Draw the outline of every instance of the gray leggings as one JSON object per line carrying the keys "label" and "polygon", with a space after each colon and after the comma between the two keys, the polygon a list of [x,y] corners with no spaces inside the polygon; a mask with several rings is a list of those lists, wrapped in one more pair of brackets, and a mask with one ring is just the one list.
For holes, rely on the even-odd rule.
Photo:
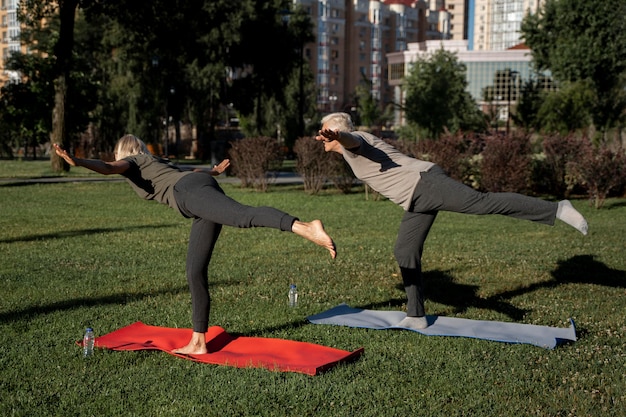
{"label": "gray leggings", "polygon": [[446,211],[477,215],[498,214],[545,224],[553,225],[556,217],[557,203],[514,193],[485,193],[479,192],[447,176],[441,167],[435,165],[428,172],[423,172],[414,193],[410,210],[406,211],[400,225],[394,250],[394,254],[401,270],[404,285],[407,295],[407,316],[424,316],[421,264],[421,259],[424,243],[439,211]]}
{"label": "gray leggings", "polygon": [[174,187],[174,197],[182,214],[186,217],[193,218],[188,247],[186,266],[187,279],[192,299],[192,315],[193,331],[198,332],[207,332],[210,309],[210,297],[208,283],[208,266],[217,240],[223,225],[241,228],[268,227],[285,231],[291,231],[292,225],[297,218],[271,207],[252,207],[241,204],[227,196],[213,177],[205,173],[193,173],[182,177]]}

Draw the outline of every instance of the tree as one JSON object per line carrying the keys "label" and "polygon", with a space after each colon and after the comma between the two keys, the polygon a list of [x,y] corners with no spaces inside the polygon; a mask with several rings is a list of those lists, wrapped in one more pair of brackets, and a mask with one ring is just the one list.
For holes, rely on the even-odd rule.
{"label": "tree", "polygon": [[[293,13],[292,23],[283,24],[281,11],[292,6],[289,0],[246,0],[235,2],[228,0],[154,0],[150,2],[139,2],[135,0],[23,0],[20,18],[24,24],[58,21],[54,44],[48,53],[54,89],[54,107],[52,111],[52,142],[68,144],[84,123],[83,113],[89,109],[92,124],[107,137],[130,131],[151,142],[158,141],[164,127],[174,126],[178,143],[180,138],[179,121],[196,124],[199,142],[205,145],[215,137],[216,126],[224,121],[223,109],[237,108],[244,115],[253,115],[258,132],[266,132],[282,119],[289,120],[288,101],[282,93],[293,78],[295,69],[303,68],[302,45],[313,40],[310,18],[302,11]],[[298,89],[297,100],[301,115],[310,110],[309,102],[314,102],[314,91],[307,86]],[[75,31],[76,17],[84,14],[91,27],[100,29],[95,36],[80,38],[81,33]],[[99,89],[95,92],[89,88],[89,81],[97,77]],[[298,80],[302,87],[309,74],[301,71]],[[62,162],[53,154],[53,166],[58,162],[57,169],[63,169]],[[87,106],[79,97],[94,99]],[[80,113],[72,108],[73,103],[80,103]],[[80,48],[75,48],[75,42],[83,42]],[[87,61],[91,67],[80,66]]]}
{"label": "tree", "polygon": [[[246,126],[250,135],[261,134],[276,130],[276,124],[284,124],[282,129],[289,145],[293,145],[296,138],[306,133],[306,115],[310,113],[315,101],[312,85],[313,78],[304,56],[304,45],[314,41],[311,17],[300,7],[290,9],[290,3],[283,0],[273,1],[252,1],[254,7],[241,27],[241,42],[232,48],[229,61],[232,67],[245,75],[234,79],[232,85],[232,99],[241,116],[246,119]],[[267,114],[267,105],[271,100],[283,111],[275,112],[270,119],[264,118]],[[269,43],[272,47],[266,48]]]}
{"label": "tree", "polygon": [[[26,27],[22,30],[21,39],[27,39],[31,49],[30,53],[15,52],[10,55],[6,63],[7,69],[21,73],[22,81],[18,83],[6,83],[0,91],[1,99],[0,105],[3,122],[3,130],[5,143],[8,149],[12,145],[25,148],[29,145],[35,149],[36,145],[49,139],[49,134],[51,126],[51,104],[54,98],[54,90],[50,82],[52,75],[51,61],[45,57],[50,53],[53,42],[53,31],[38,26],[36,27]],[[52,26],[56,22],[50,22]]]}
{"label": "tree", "polygon": [[537,121],[542,130],[549,133],[553,133],[557,132],[564,135],[590,126],[592,122],[591,118],[590,109],[595,98],[590,83],[581,81],[572,83],[565,83],[558,91],[554,91],[546,94],[542,103],[537,113]]}
{"label": "tree", "polygon": [[[60,16],[53,14],[44,20],[32,19],[22,14],[24,21],[20,35],[20,41],[28,47],[28,52],[15,51],[9,57],[6,67],[21,74],[20,83],[6,84],[2,90],[3,100],[8,116],[5,120],[16,136],[33,146],[50,140],[50,133],[54,126],[54,121],[51,115],[54,109],[53,103],[58,102],[58,90],[54,82],[58,77],[58,64],[55,51],[57,47],[60,31]],[[95,107],[96,99],[93,65],[94,60],[87,57],[92,49],[90,43],[94,37],[100,38],[99,27],[92,25],[86,25],[81,12],[76,13],[76,34],[79,47],[71,53],[72,68],[65,75],[65,83],[74,87],[65,89],[66,101],[63,111],[57,110],[65,115],[63,118],[64,144],[68,145],[71,138],[84,131],[90,120],[90,111]]]}
{"label": "tree", "polygon": [[[80,0],[21,0],[20,5],[20,21],[28,23],[39,21],[52,16],[58,13],[60,21],[58,37],[53,49],[54,63],[53,67],[54,81],[54,106],[52,112],[52,123],[51,142],[59,144],[66,142],[67,134],[66,129],[67,115],[66,108],[68,92],[71,90],[70,75],[72,52],[74,44],[74,30],[75,16]],[[51,153],[52,170],[59,172],[63,170],[69,170],[69,166],[54,153]]]}
{"label": "tree", "polygon": [[361,125],[371,127],[380,128],[393,118],[393,109],[392,105],[382,110],[380,101],[372,95],[372,81],[365,76],[365,74],[361,74],[362,76],[361,82],[356,86],[355,99],[358,111],[358,118]]}
{"label": "tree", "polygon": [[529,79],[522,83],[520,90],[519,99],[515,108],[515,111],[511,113],[511,117],[515,125],[523,129],[528,132],[532,130],[539,130],[541,126],[538,114],[545,97],[551,88],[552,84],[550,79],[540,75],[535,79]]}
{"label": "tree", "polygon": [[534,65],[541,70],[549,69],[558,82],[589,82],[595,98],[591,108],[592,117],[596,128],[603,132],[612,127],[620,127],[624,122],[626,106],[626,79],[624,75],[626,71],[626,22],[626,2],[622,0],[547,0],[538,14],[526,16],[521,27],[522,39],[531,48]]}
{"label": "tree", "polygon": [[484,117],[466,88],[465,65],[459,62],[455,54],[441,49],[426,58],[420,58],[416,61],[409,74],[406,81],[406,99],[404,104],[407,121],[418,126],[425,136],[436,139],[446,130],[453,133],[459,131],[483,131],[485,127]]}

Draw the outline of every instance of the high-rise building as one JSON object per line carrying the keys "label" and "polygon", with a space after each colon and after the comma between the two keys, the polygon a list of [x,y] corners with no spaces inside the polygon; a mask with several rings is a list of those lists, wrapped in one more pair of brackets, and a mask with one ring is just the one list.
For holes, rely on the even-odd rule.
{"label": "high-rise building", "polygon": [[0,15],[1,37],[0,39],[2,52],[2,56],[0,62],[0,86],[9,81],[15,81],[19,80],[19,74],[5,69],[6,61],[13,51],[19,51],[22,47],[19,39],[20,31],[20,26],[17,17],[17,6],[18,0],[0,0]]}
{"label": "high-rise building", "polygon": [[523,17],[530,12],[535,13],[545,0],[294,0],[295,5],[303,7],[310,15],[314,24],[316,41],[304,47],[305,58],[315,75],[318,89],[317,106],[320,111],[348,110],[356,105],[354,98],[357,86],[364,81],[371,83],[371,95],[383,105],[395,101],[393,88],[389,86],[387,54],[407,51],[407,44],[438,40],[451,41],[463,41],[468,51],[504,51],[520,43],[520,30]]}
{"label": "high-rise building", "polygon": [[388,84],[386,54],[392,52],[406,49],[408,44],[426,39],[428,28],[428,10],[425,0],[388,0],[384,1],[358,0],[294,0],[295,5],[303,7],[310,15],[314,25],[315,42],[305,45],[303,53],[315,76],[318,90],[317,106],[320,111],[325,112],[340,110],[349,110],[356,105],[355,94],[357,86],[364,81],[370,84],[372,96],[382,104],[391,102],[393,93]]}
{"label": "high-rise building", "polygon": [[467,22],[467,37],[469,50],[498,51],[503,51],[520,43],[520,31],[523,18],[529,13],[536,13],[546,0],[467,0],[468,17]]}

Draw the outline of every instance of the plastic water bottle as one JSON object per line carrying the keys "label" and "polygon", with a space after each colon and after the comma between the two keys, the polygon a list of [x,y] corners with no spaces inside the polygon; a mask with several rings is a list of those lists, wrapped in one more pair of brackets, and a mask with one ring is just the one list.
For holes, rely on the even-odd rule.
{"label": "plastic water bottle", "polygon": [[291,284],[289,290],[289,306],[292,307],[297,307],[298,299],[298,293],[297,288],[295,284]]}
{"label": "plastic water bottle", "polygon": [[91,327],[90,327],[86,329],[83,340],[83,357],[87,358],[92,356],[94,351],[94,347],[95,337],[93,330]]}

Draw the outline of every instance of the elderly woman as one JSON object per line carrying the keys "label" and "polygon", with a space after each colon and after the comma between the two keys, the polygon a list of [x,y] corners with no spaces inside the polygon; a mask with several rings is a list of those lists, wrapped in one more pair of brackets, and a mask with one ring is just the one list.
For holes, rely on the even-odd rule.
{"label": "elderly woman", "polygon": [[210,301],[208,285],[208,266],[217,240],[223,225],[242,228],[267,227],[292,232],[328,250],[333,260],[337,254],[335,244],[325,231],[321,221],[302,222],[297,218],[272,207],[254,207],[243,205],[227,196],[213,177],[222,173],[230,165],[227,159],[210,169],[185,170],[150,154],[144,142],[132,135],[125,135],[115,144],[115,162],[76,158],[55,143],[55,153],[72,166],[81,166],[104,175],[121,174],[141,198],[156,201],[175,209],[185,217],[193,219],[188,246],[186,266],[187,279],[191,294],[193,333],[188,344],[173,351],[182,354],[207,354],[205,335],[208,328]]}

